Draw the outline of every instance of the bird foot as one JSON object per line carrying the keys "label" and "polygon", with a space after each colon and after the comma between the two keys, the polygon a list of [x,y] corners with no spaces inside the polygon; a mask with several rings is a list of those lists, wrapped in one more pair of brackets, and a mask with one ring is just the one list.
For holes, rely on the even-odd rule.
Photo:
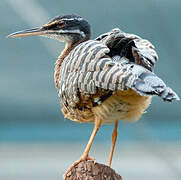
{"label": "bird foot", "polygon": [[73,168],[77,166],[80,162],[85,161],[89,161],[87,160],[94,161],[94,164],[96,162],[95,158],[92,158],[87,155],[86,156],[84,155],[82,156],[81,157],[81,158],[73,163],[68,169],[65,173],[63,177],[64,177],[64,180],[65,180],[66,177],[70,175],[69,174]]}

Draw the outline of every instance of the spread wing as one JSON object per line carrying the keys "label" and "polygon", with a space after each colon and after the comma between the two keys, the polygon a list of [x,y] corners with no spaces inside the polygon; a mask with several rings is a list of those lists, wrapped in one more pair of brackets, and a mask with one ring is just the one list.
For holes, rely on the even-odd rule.
{"label": "spread wing", "polygon": [[166,101],[179,100],[178,96],[176,94],[173,90],[166,86],[164,82],[152,72],[140,65],[134,63],[125,57],[123,57],[118,61],[113,61],[111,57],[109,56],[110,50],[102,41],[90,40],[79,45],[71,51],[69,55],[66,57],[61,66],[60,79],[60,84],[59,97],[69,99],[71,103],[76,103],[79,99],[80,93],[91,95],[95,94],[101,89],[105,90],[110,92],[111,91],[132,89],[142,96],[147,95],[157,95]]}
{"label": "spread wing", "polygon": [[125,57],[129,59],[129,61],[133,62],[142,66],[151,71],[153,71],[154,66],[158,59],[158,56],[152,43],[145,39],[143,39],[136,35],[132,34],[126,33],[117,28],[103,34],[96,38],[96,40],[101,41],[110,49],[110,55],[111,57],[116,55],[121,57]]}

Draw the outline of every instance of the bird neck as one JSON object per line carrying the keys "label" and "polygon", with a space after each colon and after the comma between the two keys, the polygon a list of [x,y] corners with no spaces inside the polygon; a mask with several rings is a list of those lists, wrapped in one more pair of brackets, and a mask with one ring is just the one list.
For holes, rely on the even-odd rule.
{"label": "bird neck", "polygon": [[67,42],[63,51],[62,51],[57,60],[55,64],[54,75],[54,80],[56,88],[59,89],[59,78],[61,65],[63,61],[65,58],[76,45],[77,47],[77,44],[68,43]]}

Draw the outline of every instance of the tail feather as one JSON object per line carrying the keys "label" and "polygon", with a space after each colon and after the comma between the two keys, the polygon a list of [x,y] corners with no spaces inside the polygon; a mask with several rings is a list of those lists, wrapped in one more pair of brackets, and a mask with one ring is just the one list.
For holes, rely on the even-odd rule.
{"label": "tail feather", "polygon": [[171,101],[170,102],[174,100],[178,100],[177,101],[181,99],[178,97],[178,96],[171,88],[167,87],[166,87],[162,93],[161,96],[163,99],[163,100],[167,101]]}
{"label": "tail feather", "polygon": [[138,93],[141,95],[157,95],[161,97],[164,101],[168,101],[170,102],[174,100],[180,100],[178,96],[171,88],[167,87],[165,83],[158,77],[153,73],[149,72],[143,72],[135,81],[133,85],[133,89]]}

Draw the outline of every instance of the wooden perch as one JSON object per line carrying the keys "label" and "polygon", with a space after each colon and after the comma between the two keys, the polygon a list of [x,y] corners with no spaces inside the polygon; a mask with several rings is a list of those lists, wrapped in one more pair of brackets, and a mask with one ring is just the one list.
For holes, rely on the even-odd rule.
{"label": "wooden perch", "polygon": [[96,163],[95,163],[92,161],[85,161],[81,162],[70,171],[64,179],[65,180],[122,180],[121,176],[114,171],[114,170],[107,166],[102,164]]}

